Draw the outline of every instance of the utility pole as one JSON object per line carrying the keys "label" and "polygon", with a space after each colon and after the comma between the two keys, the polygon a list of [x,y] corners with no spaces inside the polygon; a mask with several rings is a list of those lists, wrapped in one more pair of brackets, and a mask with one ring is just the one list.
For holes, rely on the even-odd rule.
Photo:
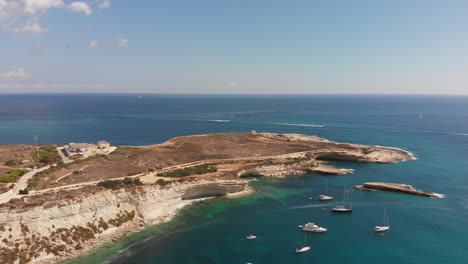
{"label": "utility pole", "polygon": [[36,136],[34,136],[35,143],[36,147],[36,151],[37,157],[38,163],[39,161],[39,156],[38,141],[38,137]]}

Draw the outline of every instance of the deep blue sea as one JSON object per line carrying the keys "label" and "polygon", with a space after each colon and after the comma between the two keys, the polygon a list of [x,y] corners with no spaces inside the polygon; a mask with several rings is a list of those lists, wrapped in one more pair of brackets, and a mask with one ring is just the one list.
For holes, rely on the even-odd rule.
{"label": "deep blue sea", "polygon": [[[0,144],[32,144],[34,135],[39,137],[39,143],[92,142],[103,139],[117,145],[142,145],[160,143],[175,136],[205,133],[243,132],[247,131],[297,133],[319,136],[331,140],[398,147],[412,151],[418,160],[396,164],[364,164],[340,162],[337,166],[355,169],[355,174],[347,176],[327,176],[315,174],[290,177],[286,179],[265,179],[252,183],[260,191],[255,195],[233,199],[221,198],[197,204],[185,209],[169,223],[148,228],[114,244],[108,244],[97,249],[88,256],[74,260],[70,263],[151,263],[166,264],[255,263],[401,263],[468,263],[468,96],[290,95],[253,96],[165,95],[128,95],[0,95]],[[435,199],[394,193],[357,191],[351,187],[367,181],[382,181],[408,183],[420,189],[446,194],[446,199]],[[301,255],[295,253],[295,248],[304,243],[304,237],[297,225],[312,221],[329,229],[328,233],[308,235],[311,251]],[[334,215],[328,210],[341,200],[343,188],[347,188],[353,207],[352,215]],[[384,207],[390,219],[391,229],[384,235],[376,235],[372,230],[374,225],[382,224]],[[323,192],[327,183],[335,201],[330,203],[320,203],[309,198]],[[257,240],[249,241],[244,237],[252,233],[257,236]],[[310,125],[326,125],[318,128]]]}

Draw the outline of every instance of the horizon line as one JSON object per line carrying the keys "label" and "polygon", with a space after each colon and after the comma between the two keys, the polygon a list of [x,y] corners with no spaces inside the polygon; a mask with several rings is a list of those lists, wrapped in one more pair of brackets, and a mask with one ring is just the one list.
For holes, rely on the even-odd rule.
{"label": "horizon line", "polygon": [[134,92],[4,92],[0,91],[0,95],[131,95],[140,96],[147,95],[162,95],[185,96],[312,96],[316,95],[335,96],[406,96],[468,96],[468,93],[464,94],[465,93],[177,93],[155,92],[140,92],[142,93]]}

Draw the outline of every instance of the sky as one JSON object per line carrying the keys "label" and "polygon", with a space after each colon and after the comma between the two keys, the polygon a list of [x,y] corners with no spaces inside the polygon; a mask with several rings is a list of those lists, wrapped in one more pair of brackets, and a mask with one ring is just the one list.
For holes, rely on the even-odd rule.
{"label": "sky", "polygon": [[341,0],[96,0],[0,0],[0,93],[165,93],[316,94],[468,94],[468,1],[462,0]]}

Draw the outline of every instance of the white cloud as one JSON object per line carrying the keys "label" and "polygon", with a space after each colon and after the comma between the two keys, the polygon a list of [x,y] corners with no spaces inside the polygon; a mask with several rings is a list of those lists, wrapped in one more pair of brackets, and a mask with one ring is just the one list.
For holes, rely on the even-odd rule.
{"label": "white cloud", "polygon": [[15,34],[16,33],[25,34],[37,34],[47,32],[47,28],[45,28],[41,27],[38,23],[28,23],[22,27],[14,29]]}
{"label": "white cloud", "polygon": [[12,1],[0,0],[0,23],[1,23],[11,18],[15,17],[19,17],[23,15],[24,11],[24,4],[18,1]]}
{"label": "white cloud", "polygon": [[117,47],[122,48],[128,48],[128,39],[120,38],[118,39],[117,40]]}
{"label": "white cloud", "polygon": [[8,81],[15,81],[29,79],[31,78],[31,75],[22,68],[18,68],[16,69],[2,73],[0,73],[0,79]]}
{"label": "white cloud", "polygon": [[92,13],[92,9],[91,8],[86,2],[78,1],[70,4],[68,7],[71,11],[79,13],[83,13],[87,16],[88,16]]}
{"label": "white cloud", "polygon": [[88,44],[88,48],[90,49],[94,49],[98,48],[98,44],[97,40],[90,40]]}
{"label": "white cloud", "polygon": [[64,4],[63,0],[25,0],[24,2],[25,8],[25,12],[30,14],[34,14],[47,11],[48,9],[53,8],[60,8],[64,6]]}
{"label": "white cloud", "polygon": [[241,85],[239,83],[235,82],[228,82],[227,85],[231,87],[235,87]]}
{"label": "white cloud", "polygon": [[99,8],[104,9],[109,8],[111,4],[111,0],[101,0],[99,3]]}
{"label": "white cloud", "polygon": [[38,53],[42,51],[43,49],[43,48],[42,44],[36,41],[36,42],[33,43],[30,49],[33,53]]}

